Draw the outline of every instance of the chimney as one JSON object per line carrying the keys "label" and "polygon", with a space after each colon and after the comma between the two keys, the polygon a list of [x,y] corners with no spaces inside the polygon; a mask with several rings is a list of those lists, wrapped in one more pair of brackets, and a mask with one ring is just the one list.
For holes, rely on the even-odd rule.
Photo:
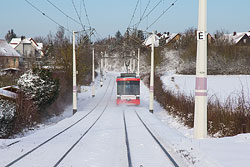
{"label": "chimney", "polygon": [[234,31],[233,36],[236,36],[238,34],[235,32]]}
{"label": "chimney", "polygon": [[171,35],[170,34],[170,32],[167,32],[167,36]]}
{"label": "chimney", "polygon": [[21,40],[24,40],[25,38],[25,36],[21,36]]}

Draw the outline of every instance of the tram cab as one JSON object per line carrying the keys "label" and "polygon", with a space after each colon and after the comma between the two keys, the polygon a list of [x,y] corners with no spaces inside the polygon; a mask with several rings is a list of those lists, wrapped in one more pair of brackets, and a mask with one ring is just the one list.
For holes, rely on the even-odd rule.
{"label": "tram cab", "polygon": [[140,78],[135,76],[137,75],[134,73],[121,73],[121,75],[116,79],[117,85],[117,96],[116,103],[119,104],[124,104],[122,103],[128,104],[132,104],[139,105],[140,103]]}

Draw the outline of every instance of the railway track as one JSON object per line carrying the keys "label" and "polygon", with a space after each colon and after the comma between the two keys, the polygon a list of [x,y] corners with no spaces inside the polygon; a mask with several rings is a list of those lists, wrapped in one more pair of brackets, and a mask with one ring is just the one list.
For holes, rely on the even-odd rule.
{"label": "railway track", "polygon": [[[111,83],[111,80],[113,79],[110,79],[106,90],[103,96],[100,100],[88,113],[72,124],[66,128],[57,133],[43,142],[32,149],[28,151],[22,155],[17,158],[6,165],[5,166],[5,167],[9,167],[15,164],[29,155],[37,150],[57,137],[62,134],[76,125],[80,122],[82,121],[94,111],[100,104],[106,95]],[[98,118],[92,125],[88,130],[88,131],[83,134],[81,138],[88,133],[89,130],[91,129],[101,116],[107,107],[108,103],[107,104],[105,107],[105,108],[101,114]],[[63,160],[63,156],[62,158],[55,164],[59,163],[58,164]],[[115,83],[112,88],[112,93],[114,88]],[[67,154],[65,153],[64,157],[66,157]],[[71,150],[75,147],[73,146],[72,146]],[[80,138],[79,142],[81,140]],[[75,144],[76,145],[78,142]],[[69,152],[71,151],[66,151]],[[18,142],[20,142],[19,140]]]}
{"label": "railway track", "polygon": [[[63,160],[73,149],[83,138],[93,127],[101,117],[103,115],[107,108],[109,104],[110,100],[109,100],[108,99],[107,105],[106,103],[105,107],[101,113],[91,126],[87,129],[88,130],[84,132],[80,137],[68,150],[57,162],[54,166],[55,167],[57,167]],[[109,99],[112,99],[111,98],[112,95],[113,93],[115,83],[112,88],[112,89]]]}
{"label": "railway track", "polygon": [[147,130],[152,137],[155,141],[160,147],[161,149],[171,162],[172,163],[174,167],[179,167],[179,165],[177,163],[168,152],[161,143],[155,136],[145,123],[136,111],[135,112],[136,114],[139,120],[140,120],[143,125]]}
{"label": "railway track", "polygon": [[[140,122],[153,139],[156,144],[157,142],[157,144],[162,152],[171,163],[170,164],[175,167],[179,167],[179,166],[172,156],[169,153],[166,149],[157,138],[153,133],[142,119],[139,114],[135,111],[135,113]],[[129,136],[128,127],[127,125],[125,112],[123,110],[123,117],[125,133],[125,141],[127,149],[127,155],[128,167],[131,167],[136,166],[132,164],[133,155],[133,149],[131,153],[131,150],[129,142]],[[135,155],[137,153],[134,153],[134,157]],[[143,167],[143,165],[139,165],[141,166]],[[136,126],[132,127],[133,128]]]}

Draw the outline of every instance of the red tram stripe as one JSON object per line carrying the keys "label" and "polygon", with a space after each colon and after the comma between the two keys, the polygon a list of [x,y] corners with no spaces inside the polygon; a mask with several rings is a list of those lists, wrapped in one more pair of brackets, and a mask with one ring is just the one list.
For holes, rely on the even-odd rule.
{"label": "red tram stripe", "polygon": [[140,81],[140,78],[117,78],[116,81]]}

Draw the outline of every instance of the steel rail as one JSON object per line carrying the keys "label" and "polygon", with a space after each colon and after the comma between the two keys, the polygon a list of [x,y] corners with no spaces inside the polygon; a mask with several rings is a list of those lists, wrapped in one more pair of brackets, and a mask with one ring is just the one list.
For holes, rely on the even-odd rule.
{"label": "steel rail", "polygon": [[177,163],[168,152],[160,142],[155,136],[145,123],[141,118],[137,112],[135,111],[136,114],[139,119],[144,126],[156,142],[160,147],[165,154],[169,159],[175,167],[179,167],[179,165]]}
{"label": "steel rail", "polygon": [[126,121],[126,119],[125,114],[123,109],[123,117],[125,132],[125,139],[127,150],[128,165],[128,167],[132,167],[132,162],[131,158],[130,149],[128,135]]}
{"label": "steel rail", "polygon": [[[9,167],[11,166],[22,159],[36,150],[47,143],[53,139],[66,131],[83,120],[89,115],[93,112],[103,99],[102,97],[101,100],[97,103],[98,104],[93,107],[95,108],[93,108],[85,115],[77,121],[69,126],[63,130],[59,132],[42,143],[35,147],[29,151],[25,153],[5,166],[5,167]],[[111,78],[109,82],[109,83],[105,92],[103,96],[103,98],[106,94],[108,89],[111,82]]]}
{"label": "steel rail", "polygon": [[[109,100],[106,105],[102,112],[94,122],[87,130],[87,131],[84,132],[80,137],[68,150],[59,160],[53,167],[57,167],[63,160],[73,149],[82,139],[93,127],[101,117],[107,108],[110,102],[110,100]],[[110,99],[111,99],[113,92],[115,84],[114,84],[111,92]]]}

